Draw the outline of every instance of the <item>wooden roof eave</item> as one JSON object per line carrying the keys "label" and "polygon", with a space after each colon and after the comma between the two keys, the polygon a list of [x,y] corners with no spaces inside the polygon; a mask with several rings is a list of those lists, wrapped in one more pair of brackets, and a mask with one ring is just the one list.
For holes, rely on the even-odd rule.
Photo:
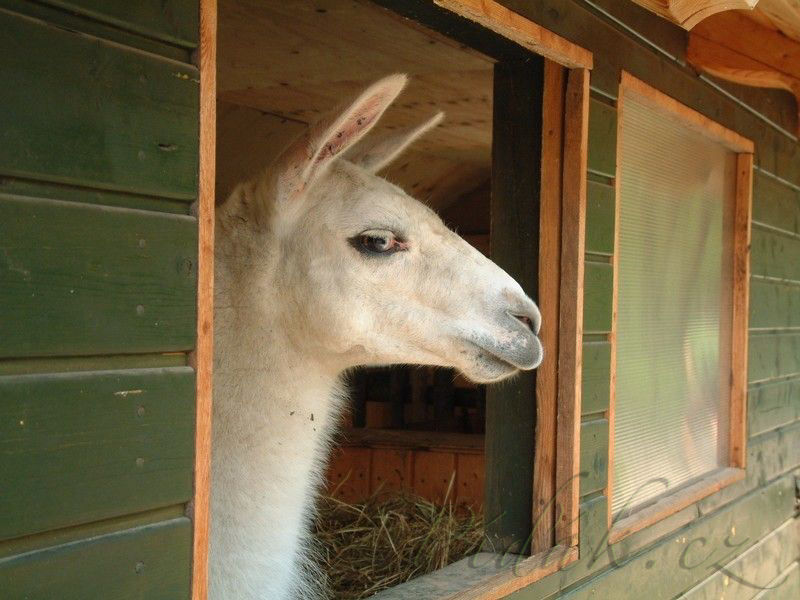
{"label": "wooden roof eave", "polygon": [[703,20],[718,13],[735,9],[752,10],[760,0],[633,0],[634,2],[656,14],[688,30],[692,29],[696,25]]}
{"label": "wooden roof eave", "polygon": [[788,90],[793,94],[800,107],[800,43],[777,30],[763,26],[739,12],[724,12],[704,20],[690,31],[687,53],[687,62],[697,69],[725,80],[747,86]]}

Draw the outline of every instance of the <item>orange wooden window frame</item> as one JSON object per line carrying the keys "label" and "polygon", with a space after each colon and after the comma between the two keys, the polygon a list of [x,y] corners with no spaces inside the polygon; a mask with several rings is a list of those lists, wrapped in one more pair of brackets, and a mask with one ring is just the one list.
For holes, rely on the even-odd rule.
{"label": "orange wooden window frame", "polygon": [[[541,368],[537,391],[541,411],[547,415],[538,427],[536,468],[550,483],[534,493],[552,506],[547,512],[552,539],[533,541],[534,555],[490,577],[454,598],[499,598],[528,585],[578,559],[580,406],[583,294],[583,265],[588,135],[589,72],[593,54],[491,0],[431,0],[436,4],[471,20],[549,59],[545,79],[545,107],[554,138],[543,139],[543,180],[555,185],[544,188],[541,221],[542,239],[541,260],[555,259],[565,266],[553,274],[552,262],[544,262],[546,283],[539,304],[557,306],[552,332],[558,352],[552,352],[549,364]],[[195,487],[191,510],[193,522],[192,600],[206,600],[208,592],[207,577],[210,482],[213,337],[213,275],[216,112],[216,56],[217,0],[200,0],[200,63],[199,254],[197,346],[191,358],[197,376],[196,393]],[[534,518],[541,518],[538,508]]]}
{"label": "orange wooden window frame", "polygon": [[216,140],[216,86],[217,10],[217,0],[200,0],[199,62],[200,78],[199,178],[198,201],[198,260],[197,337],[196,348],[192,355],[192,363],[196,371],[196,409],[194,493],[191,512],[193,521],[192,600],[206,600],[208,593],[208,567],[212,405],[213,323],[215,188]]}
{"label": "orange wooden window frame", "polygon": [[753,142],[714,121],[623,71],[621,77],[617,106],[618,115],[617,152],[619,156],[625,98],[632,96],[637,100],[680,120],[687,127],[721,144],[736,154],[736,176],[732,226],[732,261],[731,354],[729,396],[729,431],[730,447],[727,467],[712,472],[693,484],[666,494],[655,503],[614,522],[612,513],[614,438],[615,419],[618,282],[619,267],[620,171],[625,167],[618,162],[615,183],[616,204],[615,208],[611,350],[611,396],[608,414],[609,424],[609,449],[607,483],[609,543],[614,543],[673,514],[745,476],[746,442],[747,364],[749,281],[750,219],[752,198]]}

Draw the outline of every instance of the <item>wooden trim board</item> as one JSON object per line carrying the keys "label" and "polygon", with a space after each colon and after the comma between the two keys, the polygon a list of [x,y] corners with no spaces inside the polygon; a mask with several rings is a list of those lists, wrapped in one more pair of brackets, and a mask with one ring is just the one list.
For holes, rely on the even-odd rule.
{"label": "wooden trim board", "polygon": [[192,503],[193,538],[192,585],[192,600],[206,600],[208,592],[208,566],[211,443],[213,335],[214,235],[216,139],[216,66],[217,0],[200,0],[200,44],[199,49],[200,93],[199,182],[197,210],[198,226],[198,299],[196,348],[192,355],[192,364],[196,371],[196,410],[194,495]]}
{"label": "wooden trim board", "polygon": [[639,101],[644,102],[657,109],[668,113],[680,121],[686,126],[699,133],[718,142],[735,152],[752,154],[754,150],[754,145],[752,141],[714,121],[702,114],[690,108],[664,93],[652,87],[626,71],[622,71],[620,85],[620,99],[623,93],[635,95]]}
{"label": "wooden trim board", "polygon": [[556,505],[555,544],[570,547],[578,545],[580,474],[580,433],[583,324],[585,227],[587,177],[589,98],[589,71],[585,69],[574,69],[568,72],[565,105],[562,198],[562,227],[560,305],[559,327],[557,444],[556,457]]}
{"label": "wooden trim board", "polygon": [[737,178],[735,195],[733,233],[733,274],[732,278],[733,292],[731,341],[730,390],[731,395],[729,445],[731,467],[745,468],[746,453],[748,346],[750,261],[752,195],[753,153],[742,153],[737,156],[736,173]]}
{"label": "wooden trim board", "polygon": [[617,106],[617,154],[619,158],[623,129],[625,99],[631,96],[674,118],[682,124],[721,144],[736,153],[736,178],[732,225],[732,277],[730,354],[731,358],[729,378],[729,453],[727,466],[708,474],[689,486],[667,494],[654,503],[624,518],[614,521],[612,512],[617,364],[617,325],[621,180],[621,170],[624,166],[618,160],[615,181],[615,214],[613,268],[613,285],[611,341],[611,394],[608,412],[609,428],[609,448],[607,482],[605,491],[608,501],[607,523],[609,530],[609,542],[614,543],[679,511],[693,503],[745,477],[746,435],[748,311],[749,295],[750,220],[752,197],[753,142],[713,121],[623,71],[621,77]]}
{"label": "wooden trim board", "polygon": [[433,0],[435,4],[452,12],[475,22],[517,43],[535,53],[571,69],[591,69],[593,65],[593,54],[587,50],[544,28],[493,0]]}
{"label": "wooden trim board", "polygon": [[564,68],[552,61],[545,61],[543,104],[541,186],[540,194],[539,279],[538,303],[544,324],[539,336],[545,351],[542,363],[538,368],[536,384],[537,409],[533,485],[533,503],[531,553],[535,554],[554,547],[554,513],[557,423],[559,318],[561,236],[562,164],[565,90],[566,74]]}
{"label": "wooden trim board", "polygon": [[588,143],[589,71],[584,69],[566,70],[552,62],[547,62],[545,73],[540,240],[540,303],[545,324],[554,322],[555,326],[541,332],[542,340],[550,355],[539,368],[537,383],[537,422],[534,488],[532,553],[545,552],[554,546],[577,547],[579,531],[581,375],[583,332],[583,283]]}
{"label": "wooden trim board", "polygon": [[638,511],[627,517],[611,522],[608,540],[608,544],[614,544],[629,535],[654,524],[704,498],[744,478],[746,473],[743,469],[735,468],[724,468],[703,477],[700,481],[679,490]]}
{"label": "wooden trim board", "polygon": [[501,572],[487,578],[469,590],[452,595],[446,600],[497,600],[505,597],[562,569],[578,560],[579,554],[577,547],[556,546],[545,552],[519,561]]}

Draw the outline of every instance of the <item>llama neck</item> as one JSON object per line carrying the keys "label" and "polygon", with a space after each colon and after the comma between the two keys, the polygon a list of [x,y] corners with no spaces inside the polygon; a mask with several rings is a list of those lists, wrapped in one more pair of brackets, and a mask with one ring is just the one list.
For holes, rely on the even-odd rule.
{"label": "llama neck", "polygon": [[212,597],[265,598],[313,597],[303,563],[306,553],[309,521],[339,414],[343,392],[338,371],[295,347],[275,308],[281,302],[271,281],[262,278],[262,285],[239,272],[232,278],[220,256],[215,314],[214,419],[212,480]]}

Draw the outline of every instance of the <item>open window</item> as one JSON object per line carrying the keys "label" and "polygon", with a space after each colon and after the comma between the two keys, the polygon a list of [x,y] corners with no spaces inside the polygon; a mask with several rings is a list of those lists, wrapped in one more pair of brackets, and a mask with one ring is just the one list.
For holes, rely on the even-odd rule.
{"label": "open window", "polygon": [[466,0],[387,0],[327,1],[319,5],[249,1],[219,3],[217,83],[216,197],[221,202],[237,182],[251,176],[321,115],[374,80],[392,72],[408,72],[412,81],[375,130],[405,127],[443,109],[447,119],[381,174],[438,211],[445,221],[517,279],[542,308],[545,360],[537,371],[487,389],[470,385],[447,372],[399,367],[361,372],[353,380],[354,407],[328,472],[328,486],[352,503],[377,490],[413,491],[440,502],[452,480],[451,501],[467,503],[484,512],[485,532],[480,561],[466,566],[461,588],[509,594],[577,559],[583,270],[590,54],[494,2]]}
{"label": "open window", "polygon": [[753,144],[623,72],[619,98],[616,234],[612,374],[611,439],[609,469],[609,520],[612,542],[648,525],[744,476],[745,440],[749,226]]}

